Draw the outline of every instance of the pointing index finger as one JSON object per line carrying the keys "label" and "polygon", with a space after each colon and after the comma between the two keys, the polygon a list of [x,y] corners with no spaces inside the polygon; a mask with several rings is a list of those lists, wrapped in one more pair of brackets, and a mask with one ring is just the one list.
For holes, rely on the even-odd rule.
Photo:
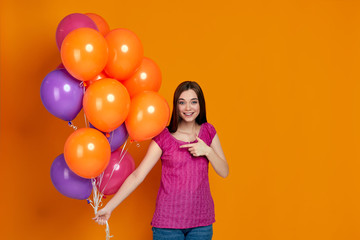
{"label": "pointing index finger", "polygon": [[181,145],[180,148],[186,148],[191,147],[194,145],[192,144],[183,144],[185,145]]}

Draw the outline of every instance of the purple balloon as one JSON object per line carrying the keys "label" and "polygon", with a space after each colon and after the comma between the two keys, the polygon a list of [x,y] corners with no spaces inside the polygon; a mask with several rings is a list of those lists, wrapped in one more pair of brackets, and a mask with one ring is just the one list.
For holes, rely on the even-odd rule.
{"label": "purple balloon", "polygon": [[61,46],[64,39],[67,35],[67,34],[76,29],[81,28],[85,28],[85,27],[94,29],[98,31],[98,28],[94,21],[91,18],[84,14],[76,13],[75,13],[68,15],[62,19],[57,28],[56,33],[56,41],[59,51],[61,48]]}
{"label": "purple balloon", "polygon": [[[118,149],[121,145],[123,145],[128,137],[128,133],[124,122],[123,124],[119,126],[119,127],[109,133],[110,136],[108,137],[107,138],[110,144],[111,148],[111,152],[113,152]],[[90,122],[90,127],[96,129],[91,123]]]}
{"label": "purple balloon", "polygon": [[82,109],[83,89],[80,85],[81,82],[77,80],[73,77],[64,69],[58,69],[49,73],[44,79],[41,85],[40,92],[41,99],[43,104],[48,111],[55,116],[66,121],[70,121],[74,119]]}
{"label": "purple balloon", "polygon": [[50,170],[50,174],[52,182],[56,189],[62,194],[67,197],[80,200],[87,199],[91,194],[92,190],[92,186],[91,179],[86,179],[79,176],[70,170],[65,161],[64,154],[60,154],[53,162]]}

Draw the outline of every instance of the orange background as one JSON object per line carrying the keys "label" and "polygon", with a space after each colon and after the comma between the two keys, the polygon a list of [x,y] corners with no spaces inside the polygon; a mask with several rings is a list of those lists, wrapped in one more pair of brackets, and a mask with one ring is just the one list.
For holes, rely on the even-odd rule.
{"label": "orange background", "polygon": [[[164,1],[114,1],[74,0],[52,1],[45,0],[21,1],[2,0],[0,4],[1,104],[1,239],[105,239],[104,228],[92,222],[93,210],[86,202],[68,198],[60,194],[52,185],[49,172],[52,161],[62,152],[65,141],[73,130],[66,123],[47,112],[40,99],[40,86],[44,77],[60,63],[60,55],[54,42],[57,24],[68,14],[94,12],[105,18],[112,29],[122,27],[133,30],[142,41],[146,56],[155,60],[163,72],[163,81],[160,92],[170,104],[175,87],[184,80],[195,80],[203,87],[207,103],[208,119],[216,128],[230,166],[230,176],[224,180],[210,170],[211,188],[216,207],[215,240],[230,239],[288,240],[293,239],[360,239],[360,161],[360,2],[355,0],[253,1]],[[116,209],[110,221],[110,230],[115,239],[151,239],[151,222],[160,176],[159,163],[138,189]],[[148,142],[142,142],[138,148],[134,143],[129,150],[138,165],[145,153]],[[76,126],[84,127],[82,112],[75,121]]]}

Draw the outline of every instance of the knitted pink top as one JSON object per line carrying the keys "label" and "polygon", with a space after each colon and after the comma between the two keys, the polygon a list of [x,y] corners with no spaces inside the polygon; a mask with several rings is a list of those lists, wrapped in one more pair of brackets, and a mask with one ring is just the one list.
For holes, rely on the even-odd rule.
{"label": "knitted pink top", "polygon": [[[209,162],[205,156],[193,157],[189,152],[187,148],[180,148],[180,146],[188,143],[179,140],[172,136],[166,127],[159,135],[153,138],[162,150],[162,154],[161,158],[162,164],[162,169],[161,182],[156,201],[156,207],[152,221],[152,226],[162,228],[189,228],[209,225],[215,222],[214,205],[210,190],[208,175],[208,170]],[[210,123],[202,123],[198,137],[210,146],[213,139],[216,134],[215,128]]]}

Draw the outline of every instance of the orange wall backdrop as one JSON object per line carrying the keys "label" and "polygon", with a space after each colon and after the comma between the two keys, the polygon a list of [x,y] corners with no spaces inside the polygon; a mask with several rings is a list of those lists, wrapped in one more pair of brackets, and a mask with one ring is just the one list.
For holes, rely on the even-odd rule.
{"label": "orange wall backdrop", "polygon": [[[58,24],[67,14],[93,12],[105,18],[112,29],[122,27],[134,31],[142,41],[146,56],[155,60],[162,70],[163,80],[160,92],[171,104],[174,88],[185,79],[198,81],[205,92],[209,122],[215,125],[230,166],[230,175],[225,180],[210,171],[211,188],[216,207],[215,240],[232,239],[263,240],[351,240],[360,238],[360,19],[360,2],[355,0],[340,1],[336,0],[271,1],[267,0],[244,1],[240,0],[206,1],[147,1],[125,0],[121,1],[67,0],[58,1],[38,0],[2,0],[0,4],[1,104],[1,239],[105,239],[105,228],[92,222],[93,210],[85,201],[70,199],[57,192],[50,180],[50,167],[54,159],[63,152],[64,142],[73,131],[65,122],[51,115],[40,102],[40,86],[44,77],[60,64],[60,55],[55,44],[55,33]],[[158,164],[139,188],[114,211],[109,223],[113,239],[151,239],[152,234],[150,225],[160,178],[160,164]],[[129,151],[139,165],[149,142],[141,142],[140,146],[132,145]],[[82,112],[75,121],[76,126],[84,127],[84,118]]]}

